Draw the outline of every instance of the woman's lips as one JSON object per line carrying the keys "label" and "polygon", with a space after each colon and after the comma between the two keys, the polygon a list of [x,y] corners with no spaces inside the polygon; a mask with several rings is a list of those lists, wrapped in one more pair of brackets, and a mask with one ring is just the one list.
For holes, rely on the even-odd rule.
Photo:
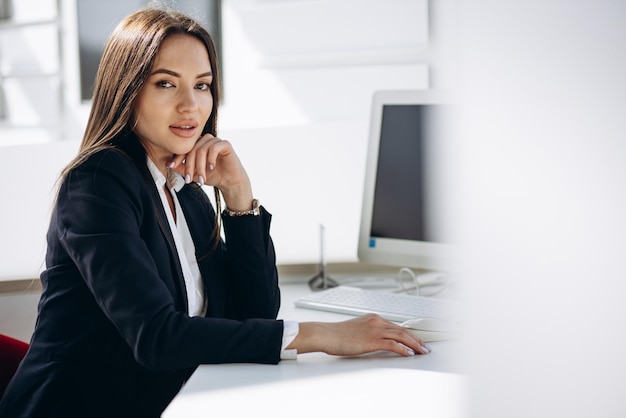
{"label": "woman's lips", "polygon": [[197,128],[197,124],[193,123],[180,123],[175,125],[170,125],[170,130],[176,135],[180,137],[186,138],[190,138],[196,136]]}

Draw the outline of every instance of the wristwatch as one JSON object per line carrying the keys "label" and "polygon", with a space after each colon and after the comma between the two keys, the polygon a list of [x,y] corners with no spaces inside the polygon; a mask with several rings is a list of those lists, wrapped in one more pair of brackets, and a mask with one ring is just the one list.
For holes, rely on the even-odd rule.
{"label": "wristwatch", "polygon": [[252,202],[252,208],[251,210],[241,211],[234,211],[227,209],[229,208],[224,209],[224,214],[231,217],[248,216],[248,215],[257,216],[260,214],[259,200],[257,199],[253,199]]}

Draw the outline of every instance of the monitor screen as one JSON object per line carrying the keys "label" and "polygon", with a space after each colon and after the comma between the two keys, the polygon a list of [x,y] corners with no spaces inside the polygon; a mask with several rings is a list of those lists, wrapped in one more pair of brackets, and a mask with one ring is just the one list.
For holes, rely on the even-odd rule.
{"label": "monitor screen", "polygon": [[371,122],[366,167],[358,253],[360,261],[377,264],[382,264],[431,270],[449,270],[452,248],[444,233],[445,229],[440,216],[443,203],[442,185],[445,175],[441,170],[445,165],[444,145],[445,115],[450,105],[449,94],[430,90],[420,91],[382,91],[375,94],[372,107]]}

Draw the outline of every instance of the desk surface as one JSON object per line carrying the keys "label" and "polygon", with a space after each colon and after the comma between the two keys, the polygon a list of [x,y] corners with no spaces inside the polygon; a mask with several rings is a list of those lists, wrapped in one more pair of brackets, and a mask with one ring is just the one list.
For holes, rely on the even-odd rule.
{"label": "desk surface", "polygon": [[[277,365],[239,364],[201,365],[165,412],[162,418],[213,416],[253,416],[271,412],[273,417],[336,417],[365,417],[403,415],[419,415],[431,417],[467,417],[468,378],[461,374],[460,344],[452,342],[428,343],[433,351],[427,355],[407,358],[388,353],[377,353],[356,357],[339,357],[318,353],[302,354],[294,361],[283,361]],[[310,292],[306,284],[287,283],[281,285],[283,302],[278,318],[301,321],[340,321],[351,317],[345,315],[297,308],[292,304],[296,298]]]}

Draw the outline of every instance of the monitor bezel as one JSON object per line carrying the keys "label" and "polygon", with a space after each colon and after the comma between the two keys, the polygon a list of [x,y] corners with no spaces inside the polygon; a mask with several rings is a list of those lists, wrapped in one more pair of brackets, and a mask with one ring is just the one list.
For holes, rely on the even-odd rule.
{"label": "monitor bezel", "polygon": [[374,93],[372,103],[369,135],[361,213],[361,220],[358,244],[358,258],[360,262],[371,264],[387,265],[433,271],[450,271],[452,267],[452,261],[453,248],[451,244],[376,237],[376,247],[370,247],[372,214],[376,180],[383,111],[385,105],[427,105],[431,104],[435,105],[452,103],[451,93],[446,91],[426,90],[382,90]]}

